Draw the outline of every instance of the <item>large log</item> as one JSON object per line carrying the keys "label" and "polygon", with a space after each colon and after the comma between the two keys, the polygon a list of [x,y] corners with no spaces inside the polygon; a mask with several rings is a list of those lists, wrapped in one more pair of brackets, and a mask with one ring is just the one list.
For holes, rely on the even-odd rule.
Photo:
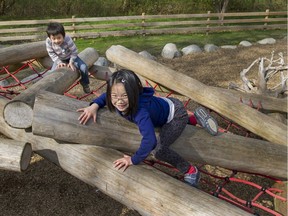
{"label": "large log", "polygon": [[[135,152],[138,148],[141,141],[141,136],[136,126],[120,117],[104,109],[99,110],[99,114],[97,118],[98,125],[90,121],[87,125],[81,125],[77,120],[80,114],[75,111],[79,108],[88,106],[87,102],[81,101],[48,92],[42,91],[37,96],[35,101],[32,131],[34,134],[74,143],[83,143],[102,146],[129,152]],[[287,147],[283,145],[271,143],[266,141],[243,137],[231,134],[223,133],[215,137],[210,136],[206,131],[200,128],[187,125],[183,133],[172,146],[173,149],[188,160],[196,162],[219,166],[235,170],[264,174],[265,175],[283,178],[287,178]]]}
{"label": "large log", "polygon": [[[1,114],[0,116],[0,132],[9,137],[31,143],[34,151],[40,155],[61,167],[62,169],[88,184],[99,188],[104,193],[125,205],[136,210],[142,215],[155,215],[164,216],[169,215],[173,216],[181,215],[185,216],[196,215],[218,216],[227,215],[237,215],[242,216],[250,214],[234,206],[208,194],[187,185],[173,178],[146,165],[141,165],[129,167],[124,173],[113,168],[112,162],[117,158],[122,157],[122,153],[115,150],[89,145],[80,145],[60,143],[52,139],[34,135],[22,129],[16,129],[11,127],[5,123]],[[0,114],[6,101],[0,98]]]}
{"label": "large log", "polygon": [[3,48],[0,49],[0,67],[2,66],[6,66],[12,64],[21,62],[27,60],[44,57],[48,55],[46,50],[45,41],[38,41],[40,42],[35,42],[23,44],[15,45]]}
{"label": "large log", "polygon": [[[11,126],[17,128],[27,128],[31,127],[32,122],[34,99],[35,101],[35,94],[41,90],[45,90],[59,94],[63,94],[79,77],[80,75],[77,70],[73,71],[68,68],[60,68],[54,71],[56,72],[48,75],[18,95],[5,106],[4,111],[4,117],[7,123]],[[96,61],[99,56],[97,52],[94,48],[87,48],[78,55],[87,65],[89,67]]]}
{"label": "large log", "polygon": [[21,141],[17,141],[8,139],[0,138],[0,169],[20,172],[26,170],[29,165],[31,159],[32,153],[32,149],[31,144]]}
{"label": "large log", "polygon": [[[258,109],[267,112],[282,112],[287,113],[287,102],[286,98],[279,98],[271,97],[259,94],[249,93],[242,92],[233,90],[216,87],[211,87],[218,91],[220,91],[228,97],[230,97],[231,101],[236,103],[240,101],[247,105],[252,106],[255,108],[260,108]],[[97,79],[106,81],[110,77],[112,73],[116,71],[116,68],[94,65],[89,68],[90,74]],[[39,62],[46,68],[50,68],[53,63],[50,57],[46,55],[46,57],[39,59]],[[148,82],[150,86],[151,85],[156,86],[156,91],[163,91],[167,93],[170,93],[174,90],[170,90],[163,87],[158,86],[155,82],[149,80]],[[139,75],[143,85],[146,85],[146,79]]]}
{"label": "large log", "polygon": [[106,51],[106,55],[109,60],[123,67],[130,69],[147,78],[182,94],[207,107],[235,122],[252,132],[272,142],[287,145],[287,126],[280,122],[240,102],[231,102],[230,98],[218,91],[184,74],[175,71],[161,64],[143,57],[137,53],[119,45],[113,45]]}

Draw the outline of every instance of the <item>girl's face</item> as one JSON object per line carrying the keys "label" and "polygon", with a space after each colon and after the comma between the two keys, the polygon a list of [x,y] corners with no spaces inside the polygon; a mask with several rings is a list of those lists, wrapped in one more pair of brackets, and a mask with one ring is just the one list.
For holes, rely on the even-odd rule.
{"label": "girl's face", "polygon": [[62,34],[59,34],[55,35],[50,35],[50,40],[51,38],[52,43],[57,44],[59,46],[64,42],[64,38]]}
{"label": "girl's face", "polygon": [[115,83],[117,84],[113,84],[111,88],[111,99],[112,105],[116,108],[121,112],[125,112],[128,108],[129,106],[129,102],[127,93],[123,84],[124,83]]}

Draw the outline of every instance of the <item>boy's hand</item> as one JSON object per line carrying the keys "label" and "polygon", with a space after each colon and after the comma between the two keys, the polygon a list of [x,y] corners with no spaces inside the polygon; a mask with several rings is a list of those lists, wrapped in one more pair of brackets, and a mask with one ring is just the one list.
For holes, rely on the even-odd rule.
{"label": "boy's hand", "polygon": [[123,173],[130,165],[133,165],[132,161],[130,156],[126,155],[124,155],[123,158],[121,158],[113,162],[114,166],[114,169],[115,167],[118,171],[119,170],[123,167],[123,171],[122,169]]}
{"label": "boy's hand", "polygon": [[64,63],[59,63],[56,68],[56,69],[68,66]]}
{"label": "boy's hand", "polygon": [[69,68],[73,71],[77,70],[76,69],[73,63],[70,62],[68,65],[68,69]]}

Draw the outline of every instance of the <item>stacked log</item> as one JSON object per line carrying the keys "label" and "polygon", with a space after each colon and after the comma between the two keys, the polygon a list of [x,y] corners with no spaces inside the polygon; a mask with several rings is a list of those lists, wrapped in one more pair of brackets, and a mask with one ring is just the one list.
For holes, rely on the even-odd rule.
{"label": "stacked log", "polygon": [[[251,215],[241,209],[188,185],[146,165],[141,165],[129,167],[124,173],[113,168],[113,161],[122,156],[122,153],[115,150],[90,145],[80,144],[82,145],[60,143],[53,139],[34,135],[30,132],[20,129],[13,128],[6,124],[1,114],[0,116],[0,132],[9,137],[13,138],[17,138],[21,141],[31,143],[34,151],[40,155],[61,167],[62,169],[83,181],[98,188],[104,193],[132,209],[136,210],[142,215],[157,215],[161,216],[170,215],[181,215],[185,216],[196,215],[218,216],[227,215],[240,215],[238,216]],[[6,101],[0,98],[0,114],[3,111]],[[96,139],[94,143],[99,143]]]}
{"label": "stacked log", "polygon": [[[88,106],[87,102],[71,99],[61,95],[74,82],[79,78],[79,74],[66,68],[62,68],[47,76],[8,103],[5,99],[0,98],[0,133],[18,141],[0,140],[0,168],[20,171],[26,169],[29,164],[32,150],[59,166],[69,173],[89,184],[97,187],[106,194],[143,215],[248,215],[248,213],[228,203],[222,201],[169,176],[146,165],[132,166],[124,173],[113,168],[113,161],[124,155],[119,150],[134,153],[139,147],[141,136],[135,125],[118,117],[104,109],[99,110],[96,125],[91,121],[86,125],[79,124],[77,109]],[[219,166],[234,170],[250,172],[287,179],[287,150],[286,139],[287,126],[249,107],[240,101],[236,101],[222,91],[205,85],[193,79],[182,74],[175,76],[176,72],[120,46],[112,46],[106,53],[109,60],[121,66],[132,70],[142,76],[161,84],[202,104],[225,116],[270,142],[221,133],[215,137],[211,137],[202,129],[192,126],[187,126],[180,138],[172,145],[172,149],[188,160],[196,162]],[[99,54],[93,49],[89,49],[84,52],[82,59],[90,66],[97,60]],[[93,66],[92,74],[106,80],[114,70]],[[288,112],[283,107],[283,101],[276,100],[275,106],[265,105],[269,110]],[[40,50],[36,57],[42,57],[43,44],[32,44]],[[21,61],[22,57],[18,56],[12,61],[4,60],[4,65]],[[21,165],[21,158],[26,161]],[[0,61],[3,56],[0,51]],[[30,51],[29,58],[33,56]],[[16,50],[11,48],[11,53]],[[272,99],[266,98],[266,102]],[[32,126],[32,130],[26,130]]]}

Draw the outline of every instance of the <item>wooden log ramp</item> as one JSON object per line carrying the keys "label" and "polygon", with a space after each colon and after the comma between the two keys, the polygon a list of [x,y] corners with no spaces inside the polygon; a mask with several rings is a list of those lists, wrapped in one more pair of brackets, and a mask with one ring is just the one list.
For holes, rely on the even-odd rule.
{"label": "wooden log ramp", "polygon": [[30,163],[32,154],[32,149],[31,144],[28,143],[24,141],[17,141],[9,139],[0,138],[0,169],[5,170],[21,172],[21,171],[25,171],[28,167]]}
{"label": "wooden log ramp", "polygon": [[[6,124],[1,114],[0,116],[0,132],[9,137],[18,140],[31,143],[33,151],[61,167],[67,172],[88,184],[97,187],[104,193],[132,209],[134,209],[142,215],[147,216],[153,215],[164,216],[168,215],[175,216],[181,215],[185,216],[198,215],[216,216],[229,215],[237,215],[242,216],[250,214],[239,208],[199,190],[189,186],[186,184],[148,166],[143,164],[129,167],[124,173],[113,168],[112,162],[122,156],[123,154],[115,150],[106,148],[83,144],[81,145],[60,143],[53,139],[34,135],[26,130],[13,128]],[[0,113],[2,113],[4,106],[7,101],[0,97]],[[94,143],[99,143],[95,139]]]}
{"label": "wooden log ramp", "polygon": [[[33,108],[35,96],[40,89],[47,90],[58,94],[62,94],[81,76],[77,71],[73,71],[68,68],[60,68],[54,71],[56,73],[52,73],[46,76],[36,83],[15,97],[8,103],[6,105],[4,109],[4,116],[6,123],[13,127],[25,129],[31,127],[32,124]],[[94,48],[87,48],[81,52],[79,56],[87,65],[89,67],[97,60],[99,56],[97,52]]]}
{"label": "wooden log ramp", "polygon": [[146,58],[133,51],[126,48],[120,45],[112,45],[106,52],[107,58],[112,62],[123,67],[131,70],[145,77],[179,93],[190,98],[195,101],[209,108],[235,122],[255,134],[271,142],[281,144],[287,146],[287,125],[284,124],[240,102],[232,102],[229,96],[222,94],[222,92],[218,91],[184,74],[175,71],[161,64]]}
{"label": "wooden log ramp", "polygon": [[[41,91],[36,97],[34,109],[32,128],[33,134],[73,143],[82,143],[94,145],[100,145],[105,147],[133,153],[137,150],[141,141],[141,136],[137,127],[128,121],[105,109],[100,109],[97,118],[97,125],[91,121],[86,125],[79,124],[78,119],[80,113],[76,112],[77,109],[88,106],[87,102],[77,100],[45,91]],[[175,151],[188,160],[195,162],[224,167],[233,170],[244,171],[282,178],[287,178],[287,147],[280,144],[276,144],[262,140],[248,138],[226,133],[222,133],[215,137],[211,136],[203,129],[188,125],[183,133],[172,146]]]}

